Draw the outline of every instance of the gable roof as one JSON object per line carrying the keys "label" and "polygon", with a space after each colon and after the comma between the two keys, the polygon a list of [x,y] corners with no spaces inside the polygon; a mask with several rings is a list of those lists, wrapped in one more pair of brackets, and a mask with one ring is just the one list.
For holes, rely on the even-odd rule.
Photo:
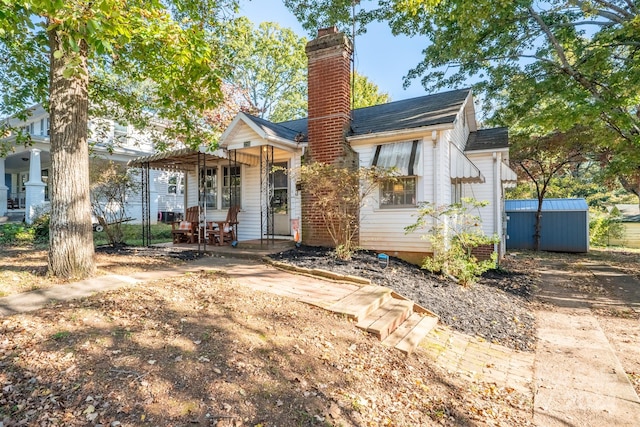
{"label": "gable roof", "polygon": [[[353,119],[349,136],[355,136],[423,127],[454,122],[463,104],[470,94],[470,89],[455,90],[403,100],[352,110]],[[248,114],[244,114],[266,134],[294,141],[297,136],[302,135],[301,141],[307,141],[307,118],[275,123]]]}
{"label": "gable roof", "polygon": [[423,127],[454,122],[463,104],[470,93],[470,89],[462,89],[429,95],[353,110],[352,136],[406,129]]}
{"label": "gable roof", "polygon": [[470,132],[464,152],[472,151],[488,150],[504,148],[508,148],[508,129],[505,127],[498,127],[500,128],[485,129],[481,129],[474,132]]}

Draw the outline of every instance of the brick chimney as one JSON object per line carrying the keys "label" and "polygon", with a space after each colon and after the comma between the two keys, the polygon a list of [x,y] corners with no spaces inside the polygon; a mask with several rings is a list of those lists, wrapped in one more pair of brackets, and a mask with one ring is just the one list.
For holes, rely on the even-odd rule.
{"label": "brick chimney", "polygon": [[[305,162],[320,162],[354,169],[357,165],[357,156],[345,139],[349,131],[351,122],[351,57],[353,49],[351,42],[343,33],[339,33],[335,27],[318,30],[318,37],[307,44],[306,49],[308,60],[308,145]],[[302,236],[305,244],[316,246],[333,246],[333,242],[323,221],[321,213],[312,208],[313,199],[302,191]]]}
{"label": "brick chimney", "polygon": [[306,51],[308,58],[308,140],[309,160],[332,164],[345,161],[347,157],[351,157],[351,148],[346,144],[345,136],[350,126],[351,100],[351,63],[352,45],[349,39],[342,33],[338,33],[336,27],[318,29],[318,37],[307,44]]}

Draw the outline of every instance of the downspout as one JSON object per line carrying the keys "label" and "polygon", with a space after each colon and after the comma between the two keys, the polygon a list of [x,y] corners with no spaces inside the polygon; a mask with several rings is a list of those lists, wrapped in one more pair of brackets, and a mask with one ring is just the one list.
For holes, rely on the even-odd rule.
{"label": "downspout", "polygon": [[433,150],[433,168],[432,172],[433,176],[433,203],[435,207],[438,203],[438,178],[439,174],[438,151],[438,147],[437,142],[438,132],[434,130],[431,135]]}
{"label": "downspout", "polygon": [[499,165],[497,152],[493,152],[494,174],[493,172],[494,188],[494,204],[493,202],[494,207],[493,211],[494,233],[500,237],[500,241],[495,243],[494,244],[494,250],[498,255],[499,260],[501,256],[500,249],[500,243],[502,239],[501,233],[499,231],[499,219],[498,221],[500,198],[500,188]]}
{"label": "downspout", "polygon": [[[433,205],[435,208],[438,204],[438,181],[439,173],[438,150],[438,132],[434,130],[431,135],[433,151],[433,166],[432,170],[433,190]],[[437,221],[434,215],[432,219],[432,226],[434,230],[437,225]],[[435,250],[432,244],[432,251],[435,256]]]}

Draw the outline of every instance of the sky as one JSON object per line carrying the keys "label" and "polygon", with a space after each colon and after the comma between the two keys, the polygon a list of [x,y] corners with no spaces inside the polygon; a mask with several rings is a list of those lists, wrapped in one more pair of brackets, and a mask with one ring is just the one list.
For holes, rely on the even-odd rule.
{"label": "sky", "polygon": [[[381,91],[389,93],[394,101],[425,95],[426,92],[418,80],[414,80],[410,87],[405,90],[403,86],[403,77],[415,66],[419,63],[422,57],[422,51],[428,42],[425,38],[394,37],[386,24],[375,23],[369,26],[366,34],[357,36],[355,42],[355,66],[358,73],[365,76],[379,87]],[[286,9],[281,0],[243,0],[241,4],[240,14],[249,18],[255,25],[267,21],[276,22],[282,27],[290,28],[299,35],[310,38],[308,34],[297,21],[293,14]]]}

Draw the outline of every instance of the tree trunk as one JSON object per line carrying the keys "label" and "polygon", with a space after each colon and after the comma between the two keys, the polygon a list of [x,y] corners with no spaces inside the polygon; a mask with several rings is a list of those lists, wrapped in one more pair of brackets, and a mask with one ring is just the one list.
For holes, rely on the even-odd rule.
{"label": "tree trunk", "polygon": [[91,214],[89,178],[89,159],[87,138],[88,130],[88,89],[87,46],[83,40],[78,55],[80,63],[75,73],[69,79],[62,76],[66,66],[66,55],[59,59],[54,58],[53,53],[61,48],[58,34],[54,31],[49,31],[51,71],[50,78],[50,112],[51,126],[50,147],[51,159],[50,184],[51,211],[49,261],[49,273],[57,277],[78,279],[93,275],[95,268]]}
{"label": "tree trunk", "polygon": [[633,194],[638,198],[638,203],[640,207],[640,172],[638,175],[630,179],[626,177],[622,176],[619,177],[619,181],[624,189],[629,192]]}
{"label": "tree trunk", "polygon": [[535,220],[534,237],[534,251],[540,251],[541,231],[542,206],[544,198],[538,198],[538,203]]}

